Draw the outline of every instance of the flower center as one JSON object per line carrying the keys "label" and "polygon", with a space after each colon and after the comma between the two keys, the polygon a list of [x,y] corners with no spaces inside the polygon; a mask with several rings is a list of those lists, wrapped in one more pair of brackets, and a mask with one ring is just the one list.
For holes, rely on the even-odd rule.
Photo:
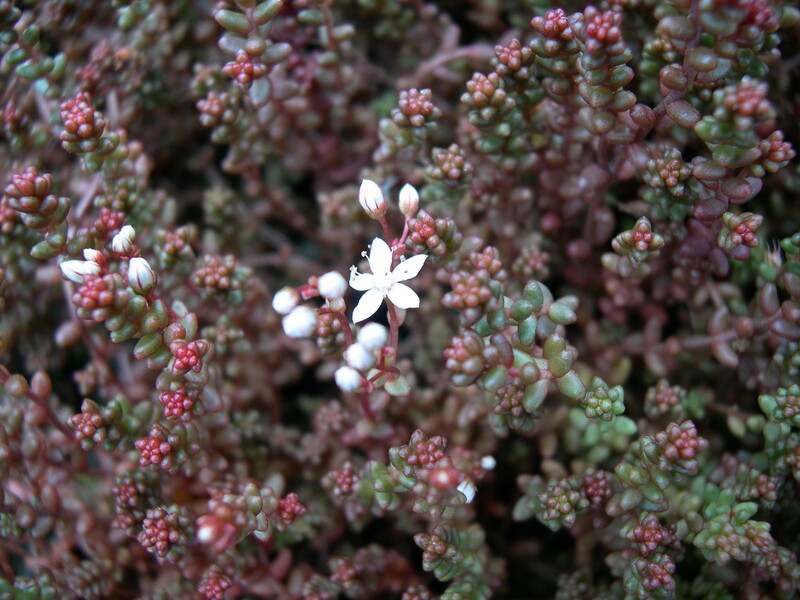
{"label": "flower center", "polygon": [[394,278],[391,272],[386,272],[381,274],[374,274],[374,280],[375,284],[374,289],[380,292],[385,296],[391,288],[395,284]]}

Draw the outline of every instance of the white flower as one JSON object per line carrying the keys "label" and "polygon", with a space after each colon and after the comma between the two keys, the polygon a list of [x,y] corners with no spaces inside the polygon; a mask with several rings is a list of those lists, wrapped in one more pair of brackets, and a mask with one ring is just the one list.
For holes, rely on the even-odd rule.
{"label": "white flower", "polygon": [[129,225],[125,225],[120,230],[112,239],[112,250],[120,256],[129,256],[133,251],[133,246],[135,239],[135,231],[133,227]]}
{"label": "white flower", "polygon": [[275,294],[271,305],[277,314],[285,315],[292,311],[299,303],[300,297],[296,289],[289,287],[284,287]]}
{"label": "white flower", "polygon": [[466,499],[466,503],[470,503],[474,499],[476,492],[476,487],[471,479],[466,479],[458,485],[456,489],[464,495]]}
{"label": "white flower", "polygon": [[371,322],[363,326],[359,331],[357,335],[357,342],[372,351],[383,349],[390,337],[387,330],[382,324]]}
{"label": "white flower", "polygon": [[337,300],[342,298],[347,288],[347,282],[339,272],[331,271],[319,277],[317,281],[317,288],[321,296],[328,300]]}
{"label": "white flower", "polygon": [[317,315],[316,311],[306,306],[297,306],[283,318],[282,323],[284,331],[288,337],[295,338],[311,337],[317,329]]}
{"label": "white flower", "polygon": [[100,265],[93,261],[72,260],[62,261],[59,266],[64,277],[74,282],[79,284],[83,283],[86,277],[93,276],[103,276],[103,270]]}
{"label": "white flower", "polygon": [[392,251],[384,240],[376,237],[372,243],[368,259],[371,273],[358,273],[355,267],[351,267],[350,286],[357,290],[366,292],[361,298],[353,313],[353,321],[357,323],[369,317],[377,311],[381,303],[385,298],[400,309],[418,308],[420,301],[417,294],[408,286],[399,282],[408,280],[418,275],[428,255],[417,255],[401,262],[391,271]]}
{"label": "white flower", "polygon": [[360,343],[353,343],[344,351],[344,358],[348,365],[360,371],[365,372],[375,364],[376,360],[371,350],[370,350]]}
{"label": "white flower", "polygon": [[129,261],[128,270],[128,280],[131,287],[137,294],[146,295],[150,293],[155,287],[157,278],[155,273],[149,264],[144,258],[138,257],[134,257]]}
{"label": "white flower", "polygon": [[409,184],[405,184],[401,189],[399,195],[399,207],[402,213],[407,217],[412,217],[417,213],[419,206],[419,196],[417,190]]}
{"label": "white flower", "polygon": [[380,187],[374,182],[365,178],[361,184],[359,192],[359,203],[368,216],[374,219],[379,220],[385,216],[388,206],[387,202]]}
{"label": "white flower", "polygon": [[343,392],[352,392],[357,391],[363,386],[363,379],[360,373],[355,369],[349,366],[342,366],[335,372],[334,376],[336,384]]}

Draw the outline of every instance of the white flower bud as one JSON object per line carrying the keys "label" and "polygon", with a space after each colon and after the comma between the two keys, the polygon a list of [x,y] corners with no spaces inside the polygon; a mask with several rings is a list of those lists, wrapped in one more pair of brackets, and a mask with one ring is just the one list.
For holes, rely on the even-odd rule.
{"label": "white flower bud", "polygon": [[289,337],[294,338],[303,338],[312,336],[316,332],[317,326],[317,312],[309,307],[300,305],[294,308],[283,318],[282,323],[285,334]]}
{"label": "white flower bud", "polygon": [[86,278],[92,276],[102,276],[103,272],[102,268],[95,262],[91,261],[73,260],[62,261],[59,266],[64,277],[76,283],[83,283]]}
{"label": "white flower bud", "polygon": [[380,187],[374,182],[365,178],[360,186],[359,195],[359,203],[368,216],[374,219],[379,220],[385,216],[388,206],[387,202]]}
{"label": "white flower bud", "polygon": [[357,340],[359,344],[372,351],[382,349],[387,344],[389,337],[388,330],[382,325],[371,321],[361,328],[357,335]]}
{"label": "white flower bud", "polygon": [[300,297],[296,289],[289,287],[284,287],[273,296],[272,307],[279,315],[285,315],[292,311],[299,303]]}
{"label": "white flower bud", "polygon": [[343,392],[354,392],[360,390],[363,384],[363,379],[360,373],[355,369],[349,366],[342,366],[335,372],[334,376],[336,384]]}
{"label": "white flower bud", "polygon": [[496,465],[496,460],[490,455],[485,455],[480,460],[480,464],[483,469],[488,470],[493,470]]}
{"label": "white flower bud", "polygon": [[134,251],[135,231],[133,227],[129,225],[125,225],[120,230],[112,239],[112,250],[120,256],[129,256]]}
{"label": "white flower bud", "polygon": [[200,542],[206,544],[211,543],[216,536],[216,532],[214,527],[208,524],[201,526],[197,529],[197,537]]}
{"label": "white flower bud", "polygon": [[344,352],[344,358],[348,365],[360,371],[365,372],[375,364],[376,360],[372,352],[363,345],[359,343],[355,343],[350,345]]}
{"label": "white flower bud", "polygon": [[137,294],[146,295],[153,291],[156,285],[157,278],[155,273],[146,260],[140,257],[134,257],[129,261],[128,268],[128,280],[131,287]]}
{"label": "white flower bud", "polygon": [[476,492],[476,487],[471,479],[466,479],[458,485],[456,489],[464,495],[466,499],[466,503],[470,503],[474,499]]}
{"label": "white flower bud", "polygon": [[108,265],[103,254],[96,250],[91,248],[83,249],[83,255],[86,261],[89,261],[98,264],[101,268],[105,268]]}
{"label": "white flower bud", "polygon": [[347,289],[348,285],[347,281],[339,272],[331,271],[319,277],[317,281],[317,287],[320,295],[328,300],[337,300],[342,298]]}
{"label": "white flower bud", "polygon": [[407,217],[413,217],[418,212],[419,204],[419,196],[417,190],[409,184],[405,184],[400,191],[399,198],[399,207],[402,213]]}

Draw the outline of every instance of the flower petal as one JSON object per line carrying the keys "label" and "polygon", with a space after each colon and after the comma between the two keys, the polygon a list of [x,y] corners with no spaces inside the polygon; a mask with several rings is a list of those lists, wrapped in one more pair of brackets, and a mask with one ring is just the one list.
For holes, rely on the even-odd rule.
{"label": "flower petal", "polygon": [[395,281],[404,281],[415,277],[419,272],[427,259],[427,255],[421,254],[409,258],[399,263],[392,272]]}
{"label": "flower petal", "polygon": [[380,238],[376,237],[372,242],[369,255],[368,260],[372,273],[379,276],[387,273],[391,270],[392,256],[392,252],[387,243]]}
{"label": "flower petal", "polygon": [[383,300],[383,294],[371,288],[370,290],[366,291],[359,301],[353,312],[353,322],[357,323],[366,319],[373,315],[379,308]]}
{"label": "flower petal", "polygon": [[358,273],[357,271],[353,270],[350,275],[349,283],[352,288],[359,291],[366,291],[373,288],[375,285],[375,279],[373,275],[368,273]]}
{"label": "flower petal", "polygon": [[403,309],[414,308],[418,308],[420,304],[419,296],[407,285],[399,283],[395,283],[389,290],[387,294],[388,299],[396,306]]}

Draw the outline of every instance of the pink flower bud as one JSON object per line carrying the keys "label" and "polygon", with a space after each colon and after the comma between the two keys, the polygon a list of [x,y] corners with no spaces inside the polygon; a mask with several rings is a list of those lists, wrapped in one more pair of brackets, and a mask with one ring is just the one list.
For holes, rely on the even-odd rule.
{"label": "pink flower bud", "polygon": [[381,189],[376,183],[368,179],[364,179],[360,187],[359,194],[359,202],[362,208],[367,214],[371,218],[378,220],[383,219],[387,211],[388,205]]}
{"label": "pink flower bud", "polygon": [[128,273],[128,280],[131,287],[137,294],[146,295],[150,293],[155,287],[157,280],[157,276],[146,260],[140,257],[136,257],[129,260]]}

